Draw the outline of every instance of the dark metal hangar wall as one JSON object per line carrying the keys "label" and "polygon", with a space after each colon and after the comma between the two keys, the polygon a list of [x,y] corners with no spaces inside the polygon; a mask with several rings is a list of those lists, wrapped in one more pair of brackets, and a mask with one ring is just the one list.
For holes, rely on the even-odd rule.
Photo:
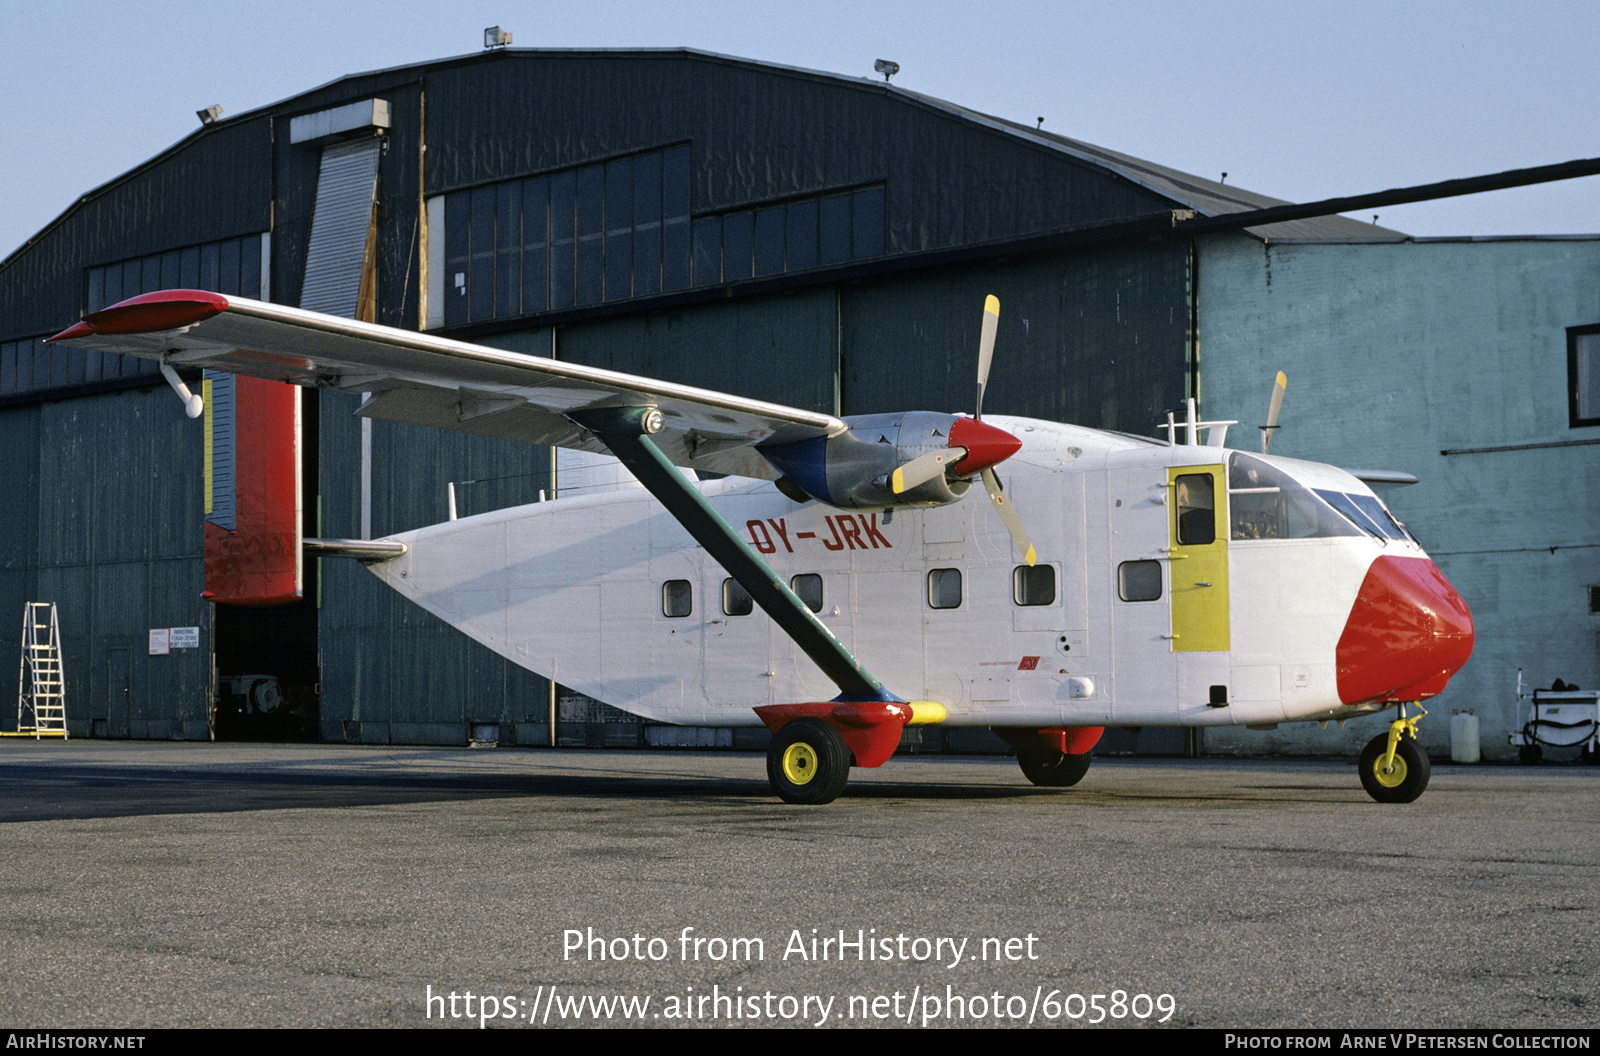
{"label": "dark metal hangar wall", "polygon": [[[993,292],[1006,304],[986,409],[1144,432],[1185,397],[1190,358],[1191,248],[1181,239],[1040,250],[1037,236],[1153,216],[1186,203],[1058,141],[882,84],[696,53],[504,51],[350,77],[202,130],[117,181],[93,191],[0,266],[1,338],[15,363],[0,404],[0,426],[36,492],[96,496],[93,518],[126,526],[133,510],[150,520],[152,544],[128,555],[126,539],[63,523],[42,499],[0,513],[13,546],[0,583],[0,613],[75,575],[87,585],[62,592],[74,731],[144,736],[203,736],[205,666],[198,655],[216,652],[221,699],[239,678],[284,670],[283,696],[305,735],[384,742],[460,743],[476,724],[497,725],[500,740],[548,744],[548,686],[402,601],[354,563],[327,561],[310,583],[303,631],[211,613],[198,597],[201,443],[157,378],[105,362],[57,385],[40,339],[100,302],[182,282],[227,239],[255,238],[271,300],[301,304],[325,141],[295,142],[294,119],[374,99],[387,103],[387,127],[360,132],[377,140],[376,195],[363,260],[363,315],[393,326],[441,328],[463,337],[820,410],[961,409],[970,405],[980,301]],[[377,422],[371,436],[369,523],[377,536],[443,520],[447,482],[460,481],[463,515],[533,500],[552,487],[550,452],[525,445]],[[351,397],[323,392],[308,405],[307,534],[354,536],[361,532],[362,440]],[[197,656],[147,656],[140,646],[149,625],[205,627]],[[108,570],[111,556],[172,595],[121,590]],[[62,463],[57,448],[114,444],[128,436],[111,472],[104,454]],[[316,652],[320,667],[287,672],[284,638]],[[126,691],[141,721],[110,723],[110,700]],[[66,531],[83,539],[70,555],[46,542]],[[120,589],[130,612],[89,601]],[[565,716],[579,721],[605,714],[572,701]],[[225,291],[254,295],[246,274]],[[105,674],[128,664],[127,686]]]}

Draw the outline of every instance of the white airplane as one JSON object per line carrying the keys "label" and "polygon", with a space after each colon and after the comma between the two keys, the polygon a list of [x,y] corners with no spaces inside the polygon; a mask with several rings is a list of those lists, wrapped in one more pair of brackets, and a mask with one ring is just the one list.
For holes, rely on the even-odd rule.
{"label": "white airplane", "polygon": [[[906,724],[991,727],[1016,748],[1023,773],[1038,786],[1071,786],[1083,777],[1104,726],[1251,726],[1346,719],[1397,708],[1397,717],[1361,753],[1361,783],[1377,801],[1411,802],[1426,788],[1430,769],[1406,705],[1437,695],[1470,655],[1474,630],[1467,606],[1410,534],[1361,480],[1343,469],[1265,454],[1284,386],[1281,373],[1260,454],[1222,448],[1227,423],[1169,420],[1165,441],[1021,418],[980,418],[1000,305],[987,298],[973,416],[924,412],[842,418],[208,292],[169,291],[136,297],[91,315],[50,340],[158,360],[193,412],[194,401],[171,368],[189,365],[368,395],[358,414],[615,455],[644,485],[500,510],[371,541],[306,541],[307,548],[359,557],[392,588],[513,662],[590,696],[657,721],[772,729],[767,772],[777,795],[792,803],[828,803],[842,792],[851,766],[878,767],[894,752]],[[999,515],[964,497],[980,477]],[[690,469],[730,476],[700,483]]]}

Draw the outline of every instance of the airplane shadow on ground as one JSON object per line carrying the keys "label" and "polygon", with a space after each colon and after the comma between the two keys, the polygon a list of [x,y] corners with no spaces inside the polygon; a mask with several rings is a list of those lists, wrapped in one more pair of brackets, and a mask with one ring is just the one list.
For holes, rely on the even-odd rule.
{"label": "airplane shadow on ground", "polygon": [[[511,798],[544,798],[560,801],[630,798],[659,801],[744,801],[756,805],[781,806],[765,779],[761,760],[753,757],[748,778],[674,773],[627,774],[613,770],[592,774],[430,772],[414,765],[401,772],[373,772],[365,766],[344,774],[328,768],[222,768],[206,766],[183,769],[64,763],[0,764],[0,781],[10,792],[0,803],[0,823],[178,814],[205,814],[260,810],[326,808]],[[852,783],[840,801],[897,799],[948,800],[999,800],[1062,794],[1057,790],[925,781]]]}

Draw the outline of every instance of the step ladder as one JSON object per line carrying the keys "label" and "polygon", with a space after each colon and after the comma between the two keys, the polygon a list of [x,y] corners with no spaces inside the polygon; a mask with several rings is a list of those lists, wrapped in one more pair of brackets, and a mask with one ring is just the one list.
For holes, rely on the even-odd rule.
{"label": "step ladder", "polygon": [[24,610],[19,675],[17,736],[50,737],[67,738],[64,698],[64,678],[56,606],[53,602],[26,602]]}

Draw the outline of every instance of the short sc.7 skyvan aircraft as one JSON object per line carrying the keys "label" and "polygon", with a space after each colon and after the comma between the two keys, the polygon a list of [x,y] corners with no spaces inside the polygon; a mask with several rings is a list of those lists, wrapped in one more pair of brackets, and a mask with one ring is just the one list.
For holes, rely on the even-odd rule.
{"label": "short sc.7 skyvan aircraft", "polygon": [[[652,719],[685,725],[766,726],[774,732],[766,764],[773,789],[788,803],[827,803],[842,793],[851,766],[878,767],[892,755],[907,724],[990,727],[1014,746],[1024,775],[1037,786],[1072,786],[1083,777],[1104,727],[1252,725],[1345,719],[1397,708],[1397,718],[1362,751],[1359,778],[1375,800],[1408,803],[1424,791],[1430,771],[1406,705],[1437,695],[1472,652],[1470,611],[1420,546],[1360,478],[1331,466],[1221,447],[1227,423],[1170,421],[1164,441],[1028,419],[980,416],[1000,307],[992,296],[985,303],[974,414],[912,412],[843,418],[219,294],[165,290],[99,310],[50,340],[157,360],[194,415],[200,410],[173,368],[190,366],[366,395],[358,414],[613,455],[644,485],[463,517],[377,541],[306,540],[307,548],[361,558],[389,586],[511,661],[590,696]],[[976,477],[993,503],[965,501]],[[1280,374],[1265,437],[1270,439],[1284,382]]]}

